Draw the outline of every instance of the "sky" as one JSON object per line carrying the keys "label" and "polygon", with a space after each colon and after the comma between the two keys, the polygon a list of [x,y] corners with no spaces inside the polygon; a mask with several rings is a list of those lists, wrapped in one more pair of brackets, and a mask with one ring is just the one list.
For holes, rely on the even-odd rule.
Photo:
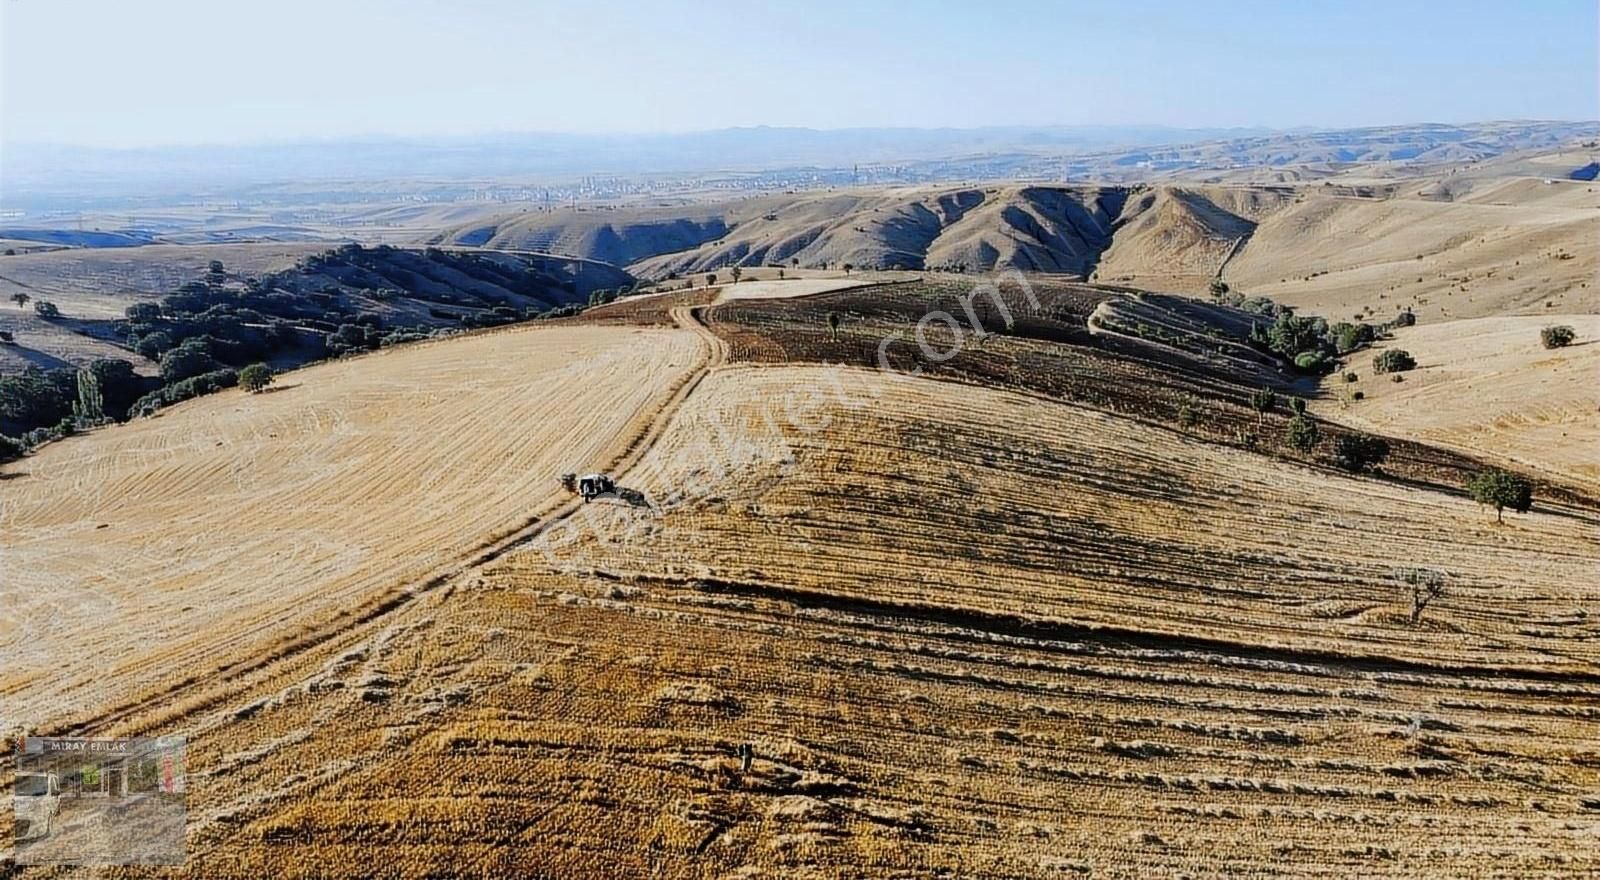
{"label": "sky", "polygon": [[526,0],[0,0],[0,141],[113,147],[333,139],[367,135],[458,136],[504,132],[672,132],[756,125],[823,127],[1163,124],[1178,127],[1341,127],[1419,122],[1600,118],[1597,0],[1521,0],[1514,2],[1387,0],[1245,0],[1120,2],[792,0],[717,0],[591,3]]}

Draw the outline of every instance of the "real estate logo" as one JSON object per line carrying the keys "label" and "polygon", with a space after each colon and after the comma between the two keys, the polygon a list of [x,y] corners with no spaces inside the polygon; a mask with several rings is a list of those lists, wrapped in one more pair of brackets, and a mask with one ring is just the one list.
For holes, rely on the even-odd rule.
{"label": "real estate logo", "polygon": [[49,865],[181,864],[184,858],[186,778],[186,745],[183,737],[95,738],[71,737],[26,737],[18,743],[16,779],[12,798],[16,817],[14,858],[19,865]]}

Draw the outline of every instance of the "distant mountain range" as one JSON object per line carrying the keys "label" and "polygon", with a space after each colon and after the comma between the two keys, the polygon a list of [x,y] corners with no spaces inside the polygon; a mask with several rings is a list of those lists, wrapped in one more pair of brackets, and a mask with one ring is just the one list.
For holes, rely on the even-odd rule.
{"label": "distant mountain range", "polygon": [[0,154],[0,206],[31,211],[110,206],[127,199],[250,198],[254,187],[311,182],[443,181],[514,182],[533,186],[588,177],[684,177],[809,168],[827,183],[900,183],[1013,178],[1124,181],[1143,179],[1175,170],[1275,167],[1367,161],[1472,160],[1600,136],[1600,123],[1534,121],[1319,130],[1191,129],[1150,126],[815,129],[760,127],[677,134],[627,135],[515,134],[449,139],[386,138],[233,146],[190,146],[117,150],[79,147],[8,145]]}

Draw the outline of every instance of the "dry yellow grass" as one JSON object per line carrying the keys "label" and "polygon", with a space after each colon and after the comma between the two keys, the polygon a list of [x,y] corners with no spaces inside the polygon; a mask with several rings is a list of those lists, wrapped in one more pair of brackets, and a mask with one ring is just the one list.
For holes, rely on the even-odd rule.
{"label": "dry yellow grass", "polygon": [[[188,732],[193,784],[188,874],[213,877],[362,872],[379,863],[396,876],[537,871],[564,876],[1168,876],[1172,875],[1579,876],[1596,870],[1597,713],[1593,516],[1566,510],[1515,517],[1503,528],[1465,499],[1268,460],[1120,418],[1014,394],[926,381],[870,387],[867,372],[788,367],[720,367],[701,380],[623,481],[662,507],[589,504],[538,543],[470,570],[390,613],[232,683],[246,690],[212,705],[199,681],[187,712],[159,705],[120,724]],[[1412,563],[1447,572],[1448,591],[1415,627],[1392,568]],[[752,768],[740,769],[739,744],[753,746]]]}
{"label": "dry yellow grass", "polygon": [[[191,781],[187,876],[339,875],[774,876],[1585,876],[1600,870],[1600,661],[1595,512],[1547,503],[1504,524],[1462,497],[1257,455],[1148,421],[1015,392],[841,368],[725,364],[731,346],[707,329],[705,294],[638,306],[681,330],[579,325],[494,331],[295,372],[262,398],[229,393],[58,445],[5,470],[4,549],[32,606],[97,590],[94,603],[45,620],[54,629],[4,632],[3,705],[33,727],[187,735]],[[554,494],[556,473],[611,469],[629,496],[581,506]],[[1403,567],[1439,571],[1447,590],[1414,624]],[[1087,346],[1069,370],[1116,378],[1118,359]],[[1422,354],[1426,325],[1400,338]],[[58,662],[96,650],[98,665]]]}
{"label": "dry yellow grass", "polygon": [[[1362,379],[1351,385],[1335,373],[1322,386],[1327,399],[1317,405],[1318,412],[1351,425],[1393,436],[1405,436],[1555,476],[1580,480],[1600,489],[1600,344],[1600,315],[1554,315],[1550,316],[1485,318],[1419,326],[1397,330],[1394,339],[1379,344],[1374,351],[1396,348],[1411,352],[1420,366],[1398,382],[1371,372],[1371,358],[1363,353],[1350,366]],[[1540,328],[1565,324],[1577,330],[1577,343],[1567,348],[1548,350],[1541,346]],[[1353,401],[1353,391],[1362,390],[1364,400]]]}
{"label": "dry yellow grass", "polygon": [[[689,331],[565,327],[501,331],[398,349],[294,372],[263,396],[231,391],[176,407],[159,416],[58,443],[5,468],[0,498],[5,570],[0,696],[8,723],[40,728],[140,701],[149,692],[241,667],[339,621],[350,622],[554,509],[559,473],[609,467],[707,354],[707,347]],[[93,655],[97,663],[62,662]]]}
{"label": "dry yellow grass", "polygon": [[1600,238],[1600,195],[1581,184],[1513,180],[1470,201],[1442,202],[1407,193],[1383,200],[1313,194],[1263,218],[1247,244],[1228,263],[1223,277],[1247,295],[1263,295],[1334,319],[1349,320],[1358,309],[1384,320],[1409,307],[1425,322],[1507,314],[1600,313],[1600,288],[1594,283],[1600,268],[1593,242]]}

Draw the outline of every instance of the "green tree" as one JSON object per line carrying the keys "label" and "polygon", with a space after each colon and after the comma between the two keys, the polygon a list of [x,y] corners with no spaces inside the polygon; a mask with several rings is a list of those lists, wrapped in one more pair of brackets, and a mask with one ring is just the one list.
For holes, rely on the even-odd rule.
{"label": "green tree", "polygon": [[844,272],[847,276],[851,272],[854,267],[852,263],[846,262],[842,266]]}
{"label": "green tree", "polygon": [[1317,447],[1321,440],[1320,430],[1315,421],[1302,413],[1291,419],[1288,430],[1288,439],[1291,446],[1302,453],[1309,454]]}
{"label": "green tree", "polygon": [[1477,503],[1495,506],[1498,522],[1503,523],[1503,510],[1508,507],[1515,511],[1526,513],[1532,506],[1532,486],[1528,479],[1499,469],[1490,469],[1474,474],[1467,483],[1467,491]]}
{"label": "green tree", "polygon": [[1221,301],[1230,291],[1230,286],[1220,278],[1213,278],[1209,284],[1209,293],[1214,300]]}
{"label": "green tree", "polygon": [[239,371],[238,378],[240,386],[250,393],[258,393],[273,383],[276,374],[271,367],[264,363],[255,363],[247,366]]}
{"label": "green tree", "polygon": [[736,284],[740,282],[743,273],[741,267],[736,265],[730,269],[730,275],[734,284]]}
{"label": "green tree", "polygon": [[60,318],[61,314],[58,308],[53,302],[47,301],[36,301],[34,307],[37,314],[42,318],[51,320]]}
{"label": "green tree", "polygon": [[11,294],[10,299],[17,304],[18,308],[25,308],[31,298],[28,294],[21,292]]}
{"label": "green tree", "polygon": [[1389,444],[1383,438],[1360,434],[1348,434],[1337,437],[1334,444],[1334,461],[1340,467],[1352,473],[1360,473],[1380,465],[1386,458],[1389,452]]}
{"label": "green tree", "polygon": [[1544,348],[1552,349],[1569,346],[1576,337],[1575,329],[1567,325],[1558,325],[1541,328],[1541,342]]}
{"label": "green tree", "polygon": [[706,276],[707,287],[716,285],[718,276],[714,273],[708,273]]}
{"label": "green tree", "polygon": [[205,343],[198,339],[190,339],[162,354],[160,360],[160,367],[162,378],[165,383],[171,384],[215,370],[216,366]]}
{"label": "green tree", "polygon": [[1302,398],[1297,396],[1290,399],[1290,410],[1297,416],[1305,416],[1307,409],[1306,401]]}
{"label": "green tree", "polygon": [[1375,329],[1369,324],[1364,323],[1354,324],[1345,323],[1336,325],[1332,328],[1335,339],[1335,347],[1338,354],[1349,354],[1372,342],[1376,337]]}
{"label": "green tree", "polygon": [[1373,360],[1374,372],[1380,374],[1405,372],[1416,368],[1416,361],[1407,351],[1400,349],[1389,349],[1375,356]]}
{"label": "green tree", "polygon": [[20,440],[0,434],[0,462],[10,461],[21,457],[26,452],[26,447]]}
{"label": "green tree", "polygon": [[1250,397],[1250,405],[1258,414],[1258,426],[1264,422],[1264,416],[1276,408],[1278,399],[1276,393],[1269,389],[1262,388],[1252,393]]}
{"label": "green tree", "polygon": [[838,334],[842,321],[841,315],[835,311],[829,311],[827,318],[830,327],[833,339],[836,343],[838,338]]}
{"label": "green tree", "polygon": [[79,423],[89,425],[95,424],[105,419],[104,399],[98,375],[92,369],[84,368],[77,371],[77,384],[78,398],[74,405],[74,416]]}

